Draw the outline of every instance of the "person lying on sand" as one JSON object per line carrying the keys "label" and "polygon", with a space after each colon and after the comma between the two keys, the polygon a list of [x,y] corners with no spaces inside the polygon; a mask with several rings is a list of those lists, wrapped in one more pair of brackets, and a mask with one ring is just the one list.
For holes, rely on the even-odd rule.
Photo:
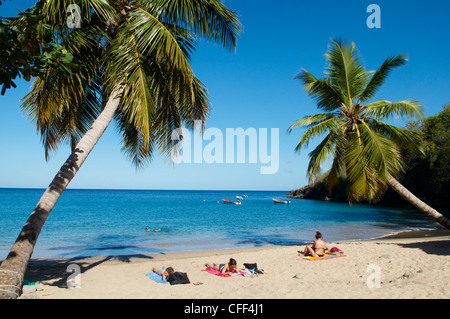
{"label": "person lying on sand", "polygon": [[214,269],[219,271],[223,274],[225,274],[238,273],[239,271],[237,265],[236,260],[232,258],[230,258],[229,262],[225,264],[207,263],[206,262],[205,267]]}
{"label": "person lying on sand", "polygon": [[302,252],[300,251],[298,252],[304,256],[312,256],[317,258],[320,257],[324,256],[326,250],[329,250],[328,246],[324,240],[323,242],[323,238],[322,235],[318,230],[316,233],[316,239],[312,245],[311,247],[307,246],[306,246],[304,251]]}
{"label": "person lying on sand", "polygon": [[167,280],[167,278],[170,274],[174,274],[175,272],[173,268],[171,267],[163,268],[160,270],[159,270],[154,267],[153,267],[152,271],[158,274],[159,275],[161,275],[163,280]]}

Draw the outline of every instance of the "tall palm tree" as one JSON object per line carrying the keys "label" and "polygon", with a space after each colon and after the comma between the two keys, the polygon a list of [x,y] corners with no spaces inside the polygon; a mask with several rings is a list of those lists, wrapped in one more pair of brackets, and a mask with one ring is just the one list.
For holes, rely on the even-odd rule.
{"label": "tall palm tree", "polygon": [[316,101],[317,105],[324,113],[304,117],[293,124],[288,129],[289,134],[296,127],[307,127],[295,149],[300,152],[312,138],[325,135],[324,139],[309,153],[310,158],[307,173],[310,180],[316,179],[321,173],[321,166],[328,160],[332,159],[332,164],[326,176],[331,191],[337,184],[340,177],[346,177],[347,195],[350,202],[357,202],[363,200],[378,201],[388,185],[427,215],[450,230],[450,221],[440,213],[420,200],[398,182],[396,178],[402,171],[404,166],[400,154],[400,147],[421,147],[418,133],[388,124],[384,120],[394,117],[421,117],[422,105],[416,100],[406,100],[395,102],[384,100],[370,102],[379,88],[393,69],[406,64],[406,57],[402,55],[389,57],[375,72],[366,71],[354,44],[332,40],[325,57],[327,64],[324,78],[318,79],[303,68],[294,78],[301,81],[308,95]]}
{"label": "tall palm tree", "polygon": [[24,98],[23,108],[35,124],[41,136],[47,158],[61,143],[68,142],[72,148],[72,153],[51,182],[28,219],[0,269],[0,297],[13,298],[19,296],[24,274],[38,237],[47,218],[61,195],[80,168],[110,123],[115,120],[122,136],[123,150],[136,166],[141,166],[150,160],[154,151],[169,156],[177,145],[171,139],[171,131],[182,126],[193,128],[195,120],[201,120],[203,125],[209,111],[209,102],[206,89],[193,73],[189,61],[197,36],[211,40],[228,49],[235,49],[238,35],[241,27],[237,14],[230,10],[218,0],[79,0],[81,15],[81,28],[69,29],[66,23],[69,0],[42,0],[37,2],[34,9],[36,14],[45,14],[45,18],[41,25],[42,41],[52,41],[61,45],[74,56],[71,69],[47,66],[35,81],[29,94]]}

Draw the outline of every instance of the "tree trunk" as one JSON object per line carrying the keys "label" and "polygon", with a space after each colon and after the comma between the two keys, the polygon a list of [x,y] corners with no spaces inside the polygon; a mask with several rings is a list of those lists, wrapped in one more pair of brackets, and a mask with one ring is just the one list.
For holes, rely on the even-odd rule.
{"label": "tree trunk", "polygon": [[450,221],[444,216],[436,210],[431,207],[422,201],[418,198],[402,185],[393,177],[389,177],[388,181],[388,185],[394,189],[397,193],[413,205],[418,209],[434,220],[448,229],[450,229]]}
{"label": "tree trunk", "polygon": [[110,123],[118,107],[121,98],[122,90],[122,86],[117,86],[109,97],[109,99],[100,115],[93,123],[91,127],[78,143],[72,153],[64,164],[60,169],[42,196],[27,221],[6,258],[1,265],[0,270],[0,298],[5,299],[12,299],[20,296],[24,275],[33,252],[38,237],[47,218],[61,195],[80,168]]}

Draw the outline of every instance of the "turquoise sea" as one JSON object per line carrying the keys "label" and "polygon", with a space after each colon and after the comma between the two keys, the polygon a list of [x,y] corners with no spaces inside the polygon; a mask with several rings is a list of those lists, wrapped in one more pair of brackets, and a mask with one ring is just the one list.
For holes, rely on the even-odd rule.
{"label": "turquoise sea", "polygon": [[[300,245],[313,240],[316,231],[321,231],[326,241],[371,239],[408,230],[424,230],[441,228],[437,224],[416,210],[364,205],[358,205],[299,199],[292,199],[289,205],[273,203],[272,198],[284,199],[285,191],[228,191],[142,190],[88,190],[68,189],[63,194],[47,220],[36,245],[33,258],[71,257],[109,255],[130,255],[177,251],[280,245]],[[5,258],[29,215],[33,210],[44,190],[40,189],[0,189],[0,260]],[[239,206],[223,204],[222,199],[236,200],[236,196],[248,195]],[[146,227],[152,231],[145,231]]]}

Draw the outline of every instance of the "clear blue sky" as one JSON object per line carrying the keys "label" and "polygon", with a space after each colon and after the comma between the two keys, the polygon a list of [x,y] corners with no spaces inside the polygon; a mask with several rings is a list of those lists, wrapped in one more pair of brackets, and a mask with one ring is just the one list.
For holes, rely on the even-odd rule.
{"label": "clear blue sky", "polygon": [[[368,69],[374,70],[391,54],[408,54],[409,64],[394,71],[375,98],[391,100],[418,99],[426,106],[425,116],[436,114],[449,101],[450,67],[449,54],[450,4],[447,0],[431,1],[381,0],[309,1],[227,0],[226,5],[240,14],[244,30],[239,40],[236,54],[232,53],[206,42],[200,42],[193,56],[192,65],[196,74],[207,86],[213,109],[206,126],[220,128],[225,133],[225,128],[279,128],[279,171],[272,175],[260,175],[261,164],[183,164],[171,166],[158,156],[144,169],[137,171],[120,151],[120,138],[114,125],[110,126],[68,188],[175,189],[235,189],[258,190],[290,190],[305,185],[308,154],[314,144],[300,155],[293,152],[302,131],[298,130],[288,136],[286,129],[297,119],[317,112],[316,106],[293,77],[301,67],[320,77],[324,67],[324,55],[331,37],[355,42],[365,61]],[[9,90],[0,99],[0,187],[46,187],[71,152],[65,145],[46,163],[43,149],[34,127],[20,111],[20,100],[26,93],[31,83],[18,80],[18,88]],[[381,7],[381,29],[369,29],[366,24],[367,6],[373,2]],[[9,16],[32,5],[34,1],[6,1],[0,7],[0,16]],[[405,122],[391,122],[401,125]]]}

